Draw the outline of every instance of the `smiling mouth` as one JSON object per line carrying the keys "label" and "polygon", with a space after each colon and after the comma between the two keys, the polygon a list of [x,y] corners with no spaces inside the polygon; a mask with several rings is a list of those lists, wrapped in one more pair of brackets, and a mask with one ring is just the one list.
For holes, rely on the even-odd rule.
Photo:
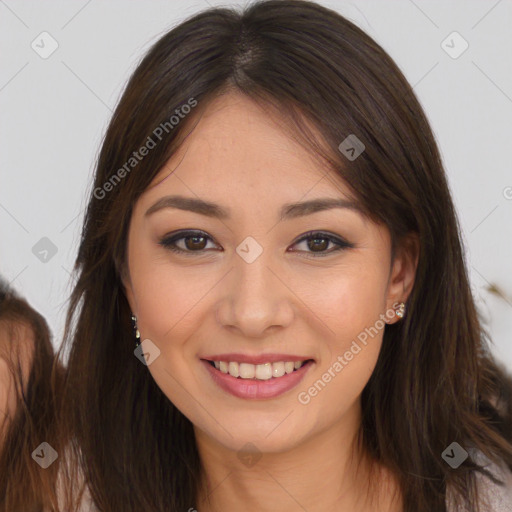
{"label": "smiling mouth", "polygon": [[248,379],[265,380],[276,379],[295,372],[308,363],[313,361],[311,358],[303,361],[289,361],[269,362],[261,364],[240,363],[233,361],[215,361],[207,360],[208,363],[217,370],[225,374],[229,374],[233,377],[240,379]]}

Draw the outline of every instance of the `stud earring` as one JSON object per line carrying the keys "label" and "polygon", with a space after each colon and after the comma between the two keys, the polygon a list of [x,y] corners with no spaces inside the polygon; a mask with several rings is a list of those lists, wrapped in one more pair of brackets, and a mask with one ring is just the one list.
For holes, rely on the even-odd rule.
{"label": "stud earring", "polygon": [[132,314],[133,327],[136,340],[135,345],[136,349],[140,344],[140,333],[137,327],[137,320],[136,316]]}
{"label": "stud earring", "polygon": [[403,318],[405,313],[405,303],[403,302],[401,302],[397,311],[396,312],[396,316],[400,317],[398,318]]}

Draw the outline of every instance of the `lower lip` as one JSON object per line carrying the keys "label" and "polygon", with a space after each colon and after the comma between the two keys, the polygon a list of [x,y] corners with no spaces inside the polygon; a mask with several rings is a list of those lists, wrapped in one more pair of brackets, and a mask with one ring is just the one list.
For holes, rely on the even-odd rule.
{"label": "lower lip", "polygon": [[282,395],[296,386],[304,377],[314,362],[310,360],[297,370],[278,378],[273,377],[267,380],[235,378],[229,374],[224,373],[214,367],[207,360],[201,360],[210,374],[216,384],[229,393],[237,397],[247,399],[264,399],[273,398]]}

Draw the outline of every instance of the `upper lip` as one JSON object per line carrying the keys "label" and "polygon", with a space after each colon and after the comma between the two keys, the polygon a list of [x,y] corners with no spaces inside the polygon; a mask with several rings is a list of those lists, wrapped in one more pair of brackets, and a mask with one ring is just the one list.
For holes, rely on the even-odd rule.
{"label": "upper lip", "polygon": [[276,354],[274,353],[270,354],[253,355],[237,353],[224,353],[224,354],[208,355],[200,358],[211,361],[218,361],[246,363],[257,365],[269,362],[285,362],[289,361],[293,362],[300,361],[305,361],[313,358],[306,356],[300,356],[288,354]]}

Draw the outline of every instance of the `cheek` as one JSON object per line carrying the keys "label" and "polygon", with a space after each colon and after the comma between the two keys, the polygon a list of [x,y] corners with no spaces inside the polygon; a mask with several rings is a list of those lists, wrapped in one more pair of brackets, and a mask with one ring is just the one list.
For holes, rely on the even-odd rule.
{"label": "cheek", "polygon": [[141,334],[148,337],[152,336],[163,343],[167,343],[172,339],[181,339],[186,338],[195,332],[199,335],[201,327],[208,321],[212,322],[213,312],[212,297],[219,282],[220,276],[212,271],[203,275],[198,271],[177,269],[171,273],[168,268],[166,272],[157,273],[138,283],[136,290],[137,296],[137,304],[140,318],[139,327]]}
{"label": "cheek", "polygon": [[133,298],[137,312],[138,326],[142,337],[150,339],[159,345],[165,345],[165,340],[170,336],[176,338],[176,333],[198,312],[194,308],[200,301],[208,289],[209,281],[201,279],[200,273],[191,268],[179,268],[172,265],[166,255],[158,253],[153,249],[144,248],[142,243],[137,247],[132,247],[130,254],[130,272],[133,294]]}
{"label": "cheek", "polygon": [[317,369],[310,379],[304,382],[298,391],[297,396],[298,401],[312,417],[317,417],[322,425],[326,426],[338,421],[347,414],[358,399],[372,374],[379,356],[382,340],[384,325],[382,320],[376,319],[367,315],[340,315],[340,319],[336,327],[336,334],[328,342],[328,355],[320,361]]}
{"label": "cheek", "polygon": [[385,323],[381,316],[385,306],[386,275],[382,268],[365,266],[364,269],[337,273],[338,279],[333,278],[322,294],[318,295],[314,310],[319,312],[319,318],[329,327],[326,342],[328,351],[322,359],[312,381],[304,383],[300,390],[307,394],[303,396],[302,404],[309,400],[322,408],[328,407],[333,417],[345,410],[361,393],[373,371],[379,355]]}
{"label": "cheek", "polygon": [[343,344],[350,340],[366,328],[374,324],[384,310],[386,303],[386,275],[384,267],[375,265],[364,264],[345,269],[338,269],[334,272],[317,287],[315,293],[310,285],[308,298],[305,302],[329,328],[330,336],[335,342]]}

